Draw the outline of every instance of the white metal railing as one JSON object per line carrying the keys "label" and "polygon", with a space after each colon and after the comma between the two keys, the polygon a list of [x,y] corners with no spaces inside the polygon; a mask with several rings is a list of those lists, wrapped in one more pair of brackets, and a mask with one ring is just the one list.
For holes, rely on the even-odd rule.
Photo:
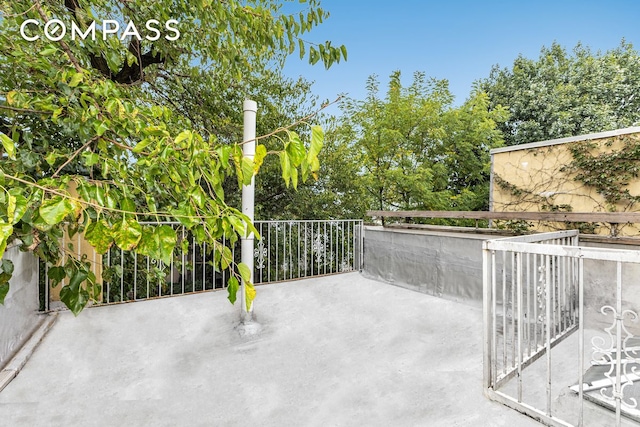
{"label": "white metal railing", "polygon": [[256,221],[255,225],[261,237],[256,243],[254,268],[254,283],[263,283],[360,270],[363,253],[362,249],[363,229],[361,220],[310,221]]}
{"label": "white metal railing", "polygon": [[[360,270],[363,262],[363,220],[286,221],[255,221],[254,225],[261,235],[261,239],[255,239],[253,255],[254,259],[254,283],[258,284]],[[193,235],[177,222],[153,223],[170,225],[176,230],[179,241],[175,248],[170,265],[143,255],[113,247],[101,257],[103,284],[101,304],[110,304],[226,288],[230,273],[215,267],[216,248],[197,243]],[[240,262],[240,241],[232,244],[225,238],[220,243],[230,248],[234,262]],[[100,263],[100,256],[96,256],[96,263]]]}
{"label": "white metal railing", "polygon": [[[132,301],[225,288],[230,275],[228,271],[220,271],[215,266],[216,249],[205,244],[198,244],[192,234],[178,222],[161,222],[153,225],[169,225],[176,230],[178,241],[169,264],[113,246],[102,258],[103,264],[103,286],[102,303],[106,304]],[[236,253],[239,249],[237,244],[232,244],[224,237],[220,242],[231,250],[233,259],[238,262]]]}
{"label": "white metal railing", "polygon": [[[578,246],[578,231],[566,231],[485,241],[483,248],[484,294],[484,386],[487,396],[529,415],[551,426],[588,425],[585,412],[594,410],[584,405],[585,399],[610,407],[615,412],[600,411],[591,425],[622,425],[622,415],[632,418],[640,413],[634,394],[640,394],[640,382],[633,382],[640,377],[640,341],[635,343],[631,325],[637,319],[640,291],[637,280],[640,274],[640,251],[619,250]],[[602,315],[613,315],[610,326],[597,330],[597,326],[606,320]],[[592,337],[585,347],[585,334]]]}

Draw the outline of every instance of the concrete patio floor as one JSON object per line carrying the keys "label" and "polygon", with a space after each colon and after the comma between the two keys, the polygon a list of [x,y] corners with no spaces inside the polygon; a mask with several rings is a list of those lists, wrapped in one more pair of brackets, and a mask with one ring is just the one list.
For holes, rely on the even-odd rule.
{"label": "concrete patio floor", "polygon": [[4,426],[463,426],[540,426],[537,422],[482,396],[482,313],[480,309],[366,279],[357,273],[259,286],[255,312],[263,330],[255,336],[243,337],[238,332],[239,307],[230,305],[224,291],[87,309],[77,318],[64,311],[19,375],[0,394],[0,424]]}

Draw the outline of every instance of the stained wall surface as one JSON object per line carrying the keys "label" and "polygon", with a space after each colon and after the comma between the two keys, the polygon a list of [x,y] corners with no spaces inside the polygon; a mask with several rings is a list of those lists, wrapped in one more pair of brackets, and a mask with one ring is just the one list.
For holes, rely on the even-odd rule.
{"label": "stained wall surface", "polygon": [[[604,153],[611,154],[637,143],[640,138],[640,127],[632,127],[619,130],[519,145],[491,150],[491,193],[490,206],[492,211],[521,212],[563,211],[572,212],[612,212],[638,211],[640,207],[626,199],[614,204],[608,202],[603,195],[599,194],[596,188],[577,179],[580,171],[570,168],[574,158],[571,150],[584,144],[590,156],[596,157]],[[640,227],[637,223],[613,230],[610,224],[597,224],[590,232],[603,235],[636,236],[640,235]],[[531,223],[531,230],[544,231],[573,228],[579,228],[574,224]],[[620,191],[628,191],[631,197],[640,196],[640,179],[636,178],[628,181],[621,186]],[[610,170],[603,170],[602,173],[620,173]]]}
{"label": "stained wall surface", "polygon": [[38,296],[38,265],[37,258],[30,253],[21,252],[16,244],[15,246],[7,248],[3,258],[11,260],[14,265],[14,271],[10,282],[10,289],[5,299],[4,305],[0,305],[0,368],[5,365],[40,323],[42,319],[38,314],[39,305]]}

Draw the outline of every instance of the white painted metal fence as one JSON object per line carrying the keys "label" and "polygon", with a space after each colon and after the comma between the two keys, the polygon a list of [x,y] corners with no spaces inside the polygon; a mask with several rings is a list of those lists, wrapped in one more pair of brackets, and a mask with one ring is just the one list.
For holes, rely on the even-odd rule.
{"label": "white painted metal fence", "polygon": [[311,221],[257,221],[255,225],[261,236],[261,240],[256,242],[255,255],[255,267],[254,282],[263,283],[360,270],[363,256],[363,229],[361,220]]}
{"label": "white painted metal fence", "polygon": [[[360,270],[363,262],[363,220],[331,220],[327,221],[255,221],[254,224],[261,236],[260,240],[256,239],[253,252],[254,262],[254,283],[259,284]],[[112,247],[102,258],[103,284],[102,305],[226,288],[230,273],[216,268],[214,264],[217,249],[196,242],[193,236],[179,223],[161,223],[175,227],[179,241],[174,251],[171,263],[167,265],[142,255]],[[230,248],[235,262],[240,262],[240,241],[233,245],[224,238],[222,244]]]}
{"label": "white painted metal fence", "polygon": [[638,401],[640,394],[640,343],[635,337],[639,334],[637,323],[640,300],[640,251],[579,247],[577,230],[493,240],[484,243],[483,254],[484,284],[484,388],[487,396],[543,422],[553,426],[588,425],[624,425],[634,419],[640,420]]}

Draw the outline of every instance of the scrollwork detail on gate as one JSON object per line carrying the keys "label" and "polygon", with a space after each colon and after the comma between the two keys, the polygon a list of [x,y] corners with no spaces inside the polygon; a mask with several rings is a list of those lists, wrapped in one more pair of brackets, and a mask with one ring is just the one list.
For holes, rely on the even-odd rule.
{"label": "scrollwork detail on gate", "polygon": [[[613,316],[612,325],[603,329],[607,333],[608,341],[605,337],[597,336],[592,338],[592,364],[610,367],[604,374],[611,384],[600,389],[600,393],[603,398],[610,401],[620,400],[623,405],[632,408],[638,408],[637,400],[631,397],[625,398],[624,393],[625,388],[633,386],[633,382],[629,374],[640,375],[640,368],[630,365],[640,363],[640,352],[636,349],[631,349],[628,343],[634,336],[629,331],[624,323],[625,318],[635,322],[638,318],[638,314],[630,309],[620,312],[610,305],[604,305],[600,311],[605,316],[609,313]],[[620,377],[620,387],[616,386],[618,373]],[[618,361],[620,362],[621,372],[617,372]]]}

